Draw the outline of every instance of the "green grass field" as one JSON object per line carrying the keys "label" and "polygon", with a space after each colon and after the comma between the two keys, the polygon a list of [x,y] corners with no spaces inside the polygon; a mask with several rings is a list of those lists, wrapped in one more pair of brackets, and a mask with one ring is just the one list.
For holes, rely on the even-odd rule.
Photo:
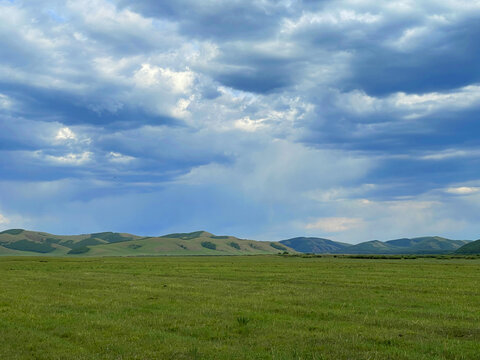
{"label": "green grass field", "polygon": [[480,359],[480,260],[438,259],[380,260],[337,258],[310,258],[274,256],[204,257],[106,258],[0,257],[0,359]]}

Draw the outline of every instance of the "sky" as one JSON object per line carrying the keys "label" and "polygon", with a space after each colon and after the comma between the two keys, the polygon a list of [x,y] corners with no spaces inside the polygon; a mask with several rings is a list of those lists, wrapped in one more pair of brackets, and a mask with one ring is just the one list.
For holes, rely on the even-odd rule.
{"label": "sky", "polygon": [[203,0],[150,1],[146,0],[0,0],[0,229],[23,228],[59,234],[72,234],[111,231],[150,235],[200,230],[260,240],[279,240],[297,236],[315,236],[353,243],[375,239],[438,235],[456,239],[479,239],[480,231],[480,0],[405,1],[333,0]]}

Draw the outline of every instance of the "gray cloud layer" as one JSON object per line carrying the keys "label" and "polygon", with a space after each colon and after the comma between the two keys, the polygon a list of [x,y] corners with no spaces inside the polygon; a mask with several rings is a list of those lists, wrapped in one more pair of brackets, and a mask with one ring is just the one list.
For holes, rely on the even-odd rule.
{"label": "gray cloud layer", "polygon": [[471,212],[478,210],[478,120],[480,97],[479,3],[470,1],[415,2],[327,1],[194,1],[160,2],[119,0],[57,1],[0,1],[0,227],[26,226],[54,232],[71,232],[109,229],[151,234],[202,228],[212,231],[267,239],[309,233],[353,242],[378,237],[421,235],[434,232],[457,237],[478,237]]}

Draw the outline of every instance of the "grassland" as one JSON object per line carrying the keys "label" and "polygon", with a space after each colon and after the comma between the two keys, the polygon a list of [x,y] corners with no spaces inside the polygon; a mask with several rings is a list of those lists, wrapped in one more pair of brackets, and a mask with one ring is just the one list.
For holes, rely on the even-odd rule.
{"label": "grassland", "polygon": [[0,257],[0,359],[480,359],[480,260],[452,259],[448,260],[430,259],[377,260],[342,258],[314,258],[267,256],[214,257],[102,258]]}
{"label": "grassland", "polygon": [[[104,244],[88,247],[91,249],[83,256],[134,256],[169,255],[244,255],[267,254],[274,254],[286,250],[294,252],[292,249],[274,243],[239,239],[227,236],[220,238],[209,234],[206,236],[199,236],[186,239],[166,237],[149,238],[120,242],[112,244]],[[280,249],[273,246],[278,246],[282,249]]]}
{"label": "grassland", "polygon": [[0,233],[0,256],[84,256],[139,256],[172,255],[242,255],[276,254],[286,251],[295,254],[295,250],[276,242],[259,241],[242,239],[231,236],[217,236],[204,231],[198,231],[190,233],[177,233],[156,237],[143,237],[131,234],[107,232],[78,235],[55,235],[47,233],[20,229],[10,229]]}

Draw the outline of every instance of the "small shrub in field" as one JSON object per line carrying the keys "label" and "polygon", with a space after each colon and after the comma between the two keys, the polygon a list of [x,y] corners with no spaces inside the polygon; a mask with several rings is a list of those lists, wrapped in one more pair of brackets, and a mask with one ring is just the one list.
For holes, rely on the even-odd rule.
{"label": "small shrub in field", "polygon": [[242,316],[238,317],[237,318],[237,323],[241,326],[245,326],[249,323],[250,319],[246,317]]}
{"label": "small shrub in field", "polygon": [[208,249],[215,250],[216,250],[216,244],[213,243],[208,241],[203,241],[205,242],[201,242],[201,246]]}

